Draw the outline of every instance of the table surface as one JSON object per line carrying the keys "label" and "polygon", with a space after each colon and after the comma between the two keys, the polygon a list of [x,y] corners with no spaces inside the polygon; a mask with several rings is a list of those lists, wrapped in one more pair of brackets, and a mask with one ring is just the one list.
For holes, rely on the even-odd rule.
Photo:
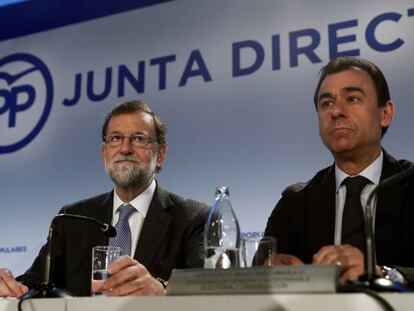
{"label": "table surface", "polygon": [[[271,311],[305,310],[310,311],[333,310],[337,311],[356,310],[384,310],[373,298],[361,293],[352,294],[288,294],[266,295],[234,295],[188,296],[148,297],[117,297],[113,298],[103,297],[83,297],[63,299],[59,298],[32,299],[23,303],[23,311],[30,311],[40,310],[45,311],[78,311],[89,310],[112,311],[116,310],[133,311],[139,310],[151,311],[155,310],[184,311],[189,310],[193,311],[222,310],[253,311],[257,310],[264,311]],[[414,293],[387,293],[382,295],[397,311],[414,311]],[[0,311],[17,311],[18,300],[14,299],[0,299]]]}

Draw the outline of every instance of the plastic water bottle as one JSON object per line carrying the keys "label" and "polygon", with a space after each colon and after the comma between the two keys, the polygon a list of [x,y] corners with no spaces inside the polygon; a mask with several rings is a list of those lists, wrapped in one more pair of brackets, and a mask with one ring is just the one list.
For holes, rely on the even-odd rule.
{"label": "plastic water bottle", "polygon": [[210,268],[225,269],[233,267],[239,267],[240,233],[240,227],[236,216],[232,208],[229,198],[229,191],[227,186],[217,186],[215,196],[215,201],[208,217],[205,227],[204,234],[205,256],[205,261],[204,268]]}

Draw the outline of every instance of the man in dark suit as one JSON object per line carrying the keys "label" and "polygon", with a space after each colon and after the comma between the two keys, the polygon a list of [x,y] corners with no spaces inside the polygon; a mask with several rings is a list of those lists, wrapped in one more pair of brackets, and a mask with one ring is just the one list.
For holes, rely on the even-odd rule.
{"label": "man in dark suit", "polygon": [[[163,295],[166,282],[174,268],[202,267],[204,255],[203,231],[208,212],[208,206],[192,200],[186,200],[161,188],[154,178],[155,173],[160,170],[165,158],[167,146],[165,125],[150,109],[146,104],[140,101],[129,101],[116,106],[106,117],[102,131],[102,155],[106,170],[115,186],[113,191],[66,206],[60,212],[87,216],[115,225],[120,217],[120,208],[127,203],[131,210],[131,215],[126,221],[129,225],[131,234],[129,254],[122,256],[109,267],[110,276],[103,285],[103,293],[109,296],[144,295]],[[91,294],[91,248],[98,245],[116,244],[115,239],[110,240],[93,225],[71,218],[60,218],[53,223],[55,232],[53,246],[54,261],[52,267],[52,280],[57,287],[64,289],[75,295],[86,296]],[[0,269],[0,296],[19,296],[35,285],[42,281],[43,269],[47,245],[45,245],[29,270],[15,280],[8,269]]]}
{"label": "man in dark suit", "polygon": [[[315,93],[314,100],[319,119],[319,132],[322,140],[333,156],[335,161],[333,165],[318,172],[309,182],[292,185],[285,190],[268,220],[265,235],[277,237],[279,254],[273,259],[276,264],[337,264],[341,266],[341,281],[355,279],[364,273],[364,255],[365,247],[363,209],[370,193],[380,181],[410,167],[413,163],[403,160],[397,161],[381,148],[381,140],[392,120],[395,104],[391,101],[387,83],[380,69],[371,62],[356,57],[342,57],[331,61],[322,69]],[[414,249],[411,244],[414,233],[414,178],[407,178],[379,193],[375,205],[375,232],[377,261],[379,265],[390,265],[395,267],[382,271],[377,266],[377,274],[388,273],[396,281],[404,282],[403,277],[399,272],[406,268],[395,269],[396,265],[414,267]],[[360,216],[350,215],[347,203],[348,197],[353,195],[347,180],[363,180],[357,195]]]}

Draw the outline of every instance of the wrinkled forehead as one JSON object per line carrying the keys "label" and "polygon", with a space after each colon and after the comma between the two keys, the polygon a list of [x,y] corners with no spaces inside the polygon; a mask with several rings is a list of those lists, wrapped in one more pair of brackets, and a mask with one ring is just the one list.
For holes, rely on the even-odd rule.
{"label": "wrinkled forehead", "polygon": [[357,89],[357,88],[365,90],[368,92],[372,92],[376,93],[374,82],[370,75],[364,70],[356,67],[352,67],[351,69],[329,74],[323,80],[320,87],[318,96],[323,93],[336,91],[354,88]]}
{"label": "wrinkled forehead", "polygon": [[145,112],[122,113],[112,116],[108,124],[107,134],[117,132],[125,134],[144,133],[153,136],[155,135],[155,127],[154,120],[152,115]]}

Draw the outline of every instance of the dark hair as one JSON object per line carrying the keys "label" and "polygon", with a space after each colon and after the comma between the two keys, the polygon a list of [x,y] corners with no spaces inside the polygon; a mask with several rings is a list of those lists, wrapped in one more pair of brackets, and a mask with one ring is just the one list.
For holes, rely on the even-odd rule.
{"label": "dark hair", "polygon": [[[373,81],[376,90],[377,96],[377,102],[379,107],[384,106],[390,99],[390,94],[388,85],[386,80],[381,70],[373,63],[367,60],[357,57],[338,57],[338,58],[331,60],[328,64],[321,68],[320,72],[320,76],[314,95],[314,100],[315,108],[317,109],[318,100],[318,96],[321,85],[327,75],[337,73],[355,68],[359,68],[369,74]],[[388,127],[384,127],[382,130],[382,136],[387,132]]]}
{"label": "dark hair", "polygon": [[156,135],[156,139],[159,144],[167,144],[167,130],[166,126],[158,116],[154,114],[146,103],[142,101],[138,100],[131,100],[133,101],[128,101],[121,103],[116,106],[106,115],[102,129],[101,137],[104,142],[107,134],[108,125],[112,117],[118,115],[126,113],[143,112],[148,114],[152,116],[154,121]]}

